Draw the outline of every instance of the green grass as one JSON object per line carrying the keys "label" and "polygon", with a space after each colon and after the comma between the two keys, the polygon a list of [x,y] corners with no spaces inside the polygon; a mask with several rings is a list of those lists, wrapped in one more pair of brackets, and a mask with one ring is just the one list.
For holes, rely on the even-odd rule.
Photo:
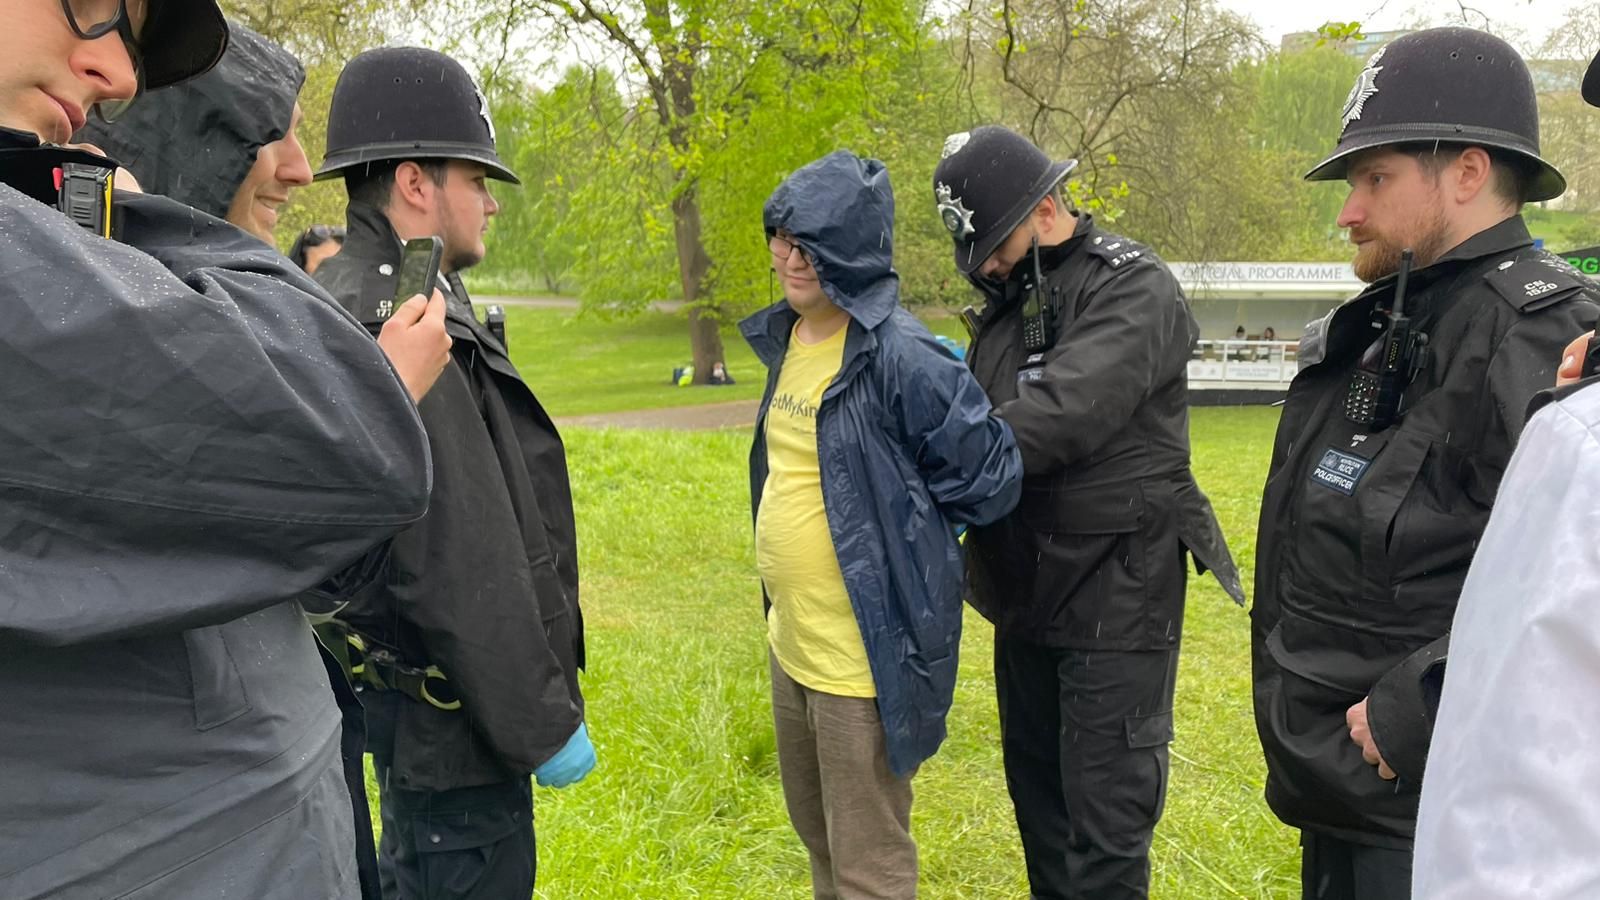
{"label": "green grass", "polygon": [[1552,210],[1531,206],[1525,208],[1523,215],[1533,236],[1544,240],[1546,248],[1554,252],[1561,252],[1584,248],[1600,242],[1600,215],[1566,210]]}
{"label": "green grass", "polygon": [[560,308],[507,307],[507,339],[514,363],[552,416],[568,416],[758,399],[765,381],[765,370],[733,326],[723,328],[724,358],[737,383],[730,386],[679,387],[670,383],[671,369],[691,363],[687,323],[683,315],[650,311],[621,322]]}
{"label": "green grass", "polygon": [[[600,765],[586,781],[562,791],[536,789],[540,898],[809,898],[806,855],[788,825],[781,796],[770,716],[760,595],[754,569],[745,462],[749,436],[739,432],[693,433],[569,429],[567,436],[578,515],[590,667],[583,680]],[[1192,578],[1177,703],[1177,732],[1166,814],[1155,836],[1153,897],[1166,898],[1267,898],[1292,896],[1298,888],[1294,835],[1271,817],[1260,796],[1264,770],[1249,711],[1248,618],[1207,578]],[[1003,775],[991,671],[992,631],[980,617],[969,614],[948,743],[917,775],[913,825],[921,856],[921,893],[924,898],[1023,898],[1028,892]],[[1275,409],[1195,410],[1193,422],[1196,474],[1216,505],[1236,557],[1248,566],[1276,414]]]}
{"label": "green grass", "polygon": [[[608,320],[597,315],[580,316],[570,308],[507,307],[508,340],[514,362],[552,416],[570,416],[759,399],[767,373],[732,323],[724,327],[722,336],[726,362],[737,383],[731,386],[678,387],[669,383],[672,368],[691,363],[687,324],[682,314],[649,311],[624,321]],[[937,315],[924,318],[935,332],[966,340],[958,318]]]}

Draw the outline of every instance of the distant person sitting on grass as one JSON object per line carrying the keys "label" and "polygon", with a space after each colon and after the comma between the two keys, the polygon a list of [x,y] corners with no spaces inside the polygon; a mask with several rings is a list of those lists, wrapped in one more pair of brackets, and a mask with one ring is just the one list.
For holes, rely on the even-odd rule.
{"label": "distant person sitting on grass", "polygon": [[884,165],[841,150],[802,168],[776,189],[764,208],[764,228],[785,299],[743,321],[740,330],[772,374],[760,407],[751,462],[757,564],[765,592],[773,708],[782,784],[792,824],[809,851],[815,897],[913,898],[917,891],[917,851],[910,833],[911,776],[940,746],[953,693],[962,616],[963,553],[954,536],[956,524],[992,522],[1010,511],[1020,496],[1021,460],[1010,427],[990,414],[990,404],[968,369],[943,350],[923,325],[899,305],[898,278],[892,267],[893,198]]}
{"label": "distant person sitting on grass", "polygon": [[736,382],[727,371],[724,362],[718,361],[713,364],[710,380],[710,384],[715,385],[732,385]]}

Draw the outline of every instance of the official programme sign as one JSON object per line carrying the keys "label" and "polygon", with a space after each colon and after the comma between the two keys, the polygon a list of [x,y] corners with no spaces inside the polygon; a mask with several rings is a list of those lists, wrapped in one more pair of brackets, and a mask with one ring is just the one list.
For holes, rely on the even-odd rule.
{"label": "official programme sign", "polygon": [[1356,278],[1349,263],[1228,262],[1209,263],[1177,263],[1172,266],[1176,274],[1181,270],[1180,279],[1211,282],[1234,281],[1293,283],[1316,283],[1344,281]]}
{"label": "official programme sign", "polygon": [[1600,276],[1600,245],[1580,250],[1569,251],[1558,254],[1574,267],[1584,274],[1592,276]]}

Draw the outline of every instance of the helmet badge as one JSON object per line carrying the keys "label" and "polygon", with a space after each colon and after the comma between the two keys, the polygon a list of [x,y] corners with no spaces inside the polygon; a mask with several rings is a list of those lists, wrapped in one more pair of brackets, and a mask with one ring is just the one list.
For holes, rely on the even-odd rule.
{"label": "helmet badge", "polygon": [[965,208],[961,200],[952,196],[952,188],[943,184],[937,184],[936,191],[938,209],[945,227],[959,239],[967,239],[976,232],[972,224],[972,211]]}
{"label": "helmet badge", "polygon": [[1348,96],[1342,113],[1342,130],[1348,128],[1351,122],[1360,119],[1366,102],[1378,92],[1376,81],[1377,76],[1384,68],[1378,64],[1382,58],[1386,48],[1380,48],[1369,60],[1367,65],[1359,75]]}
{"label": "helmet badge", "polygon": [[488,103],[486,97],[481,90],[475,86],[474,89],[480,103],[480,107],[479,114],[488,127],[490,143],[492,144],[496,142],[495,128],[491,117]]}

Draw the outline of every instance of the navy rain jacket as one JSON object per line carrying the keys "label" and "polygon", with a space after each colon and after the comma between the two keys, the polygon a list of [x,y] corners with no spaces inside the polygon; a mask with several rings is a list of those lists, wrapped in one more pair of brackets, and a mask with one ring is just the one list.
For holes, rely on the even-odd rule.
{"label": "navy rain jacket", "polygon": [[[987,524],[1014,508],[1020,494],[1022,461],[1009,425],[990,415],[991,405],[972,375],[898,301],[898,277],[892,267],[893,196],[884,164],[839,151],[800,169],[773,193],[763,212],[767,235],[782,229],[813,257],[824,292],[851,316],[840,371],[823,395],[816,422],[823,497],[838,562],[865,643],[892,769],[903,776],[915,770],[942,742],[955,683],[962,618],[963,561],[953,524]],[[765,421],[797,314],[782,300],[742,321],[740,330],[769,371],[750,457],[752,511],[758,510],[767,473]]]}

